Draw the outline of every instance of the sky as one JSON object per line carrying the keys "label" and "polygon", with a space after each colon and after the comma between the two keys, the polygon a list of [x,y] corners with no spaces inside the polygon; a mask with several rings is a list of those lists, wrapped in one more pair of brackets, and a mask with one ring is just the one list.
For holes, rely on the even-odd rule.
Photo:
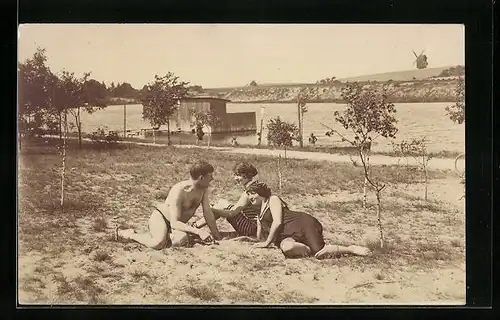
{"label": "sky", "polygon": [[18,60],[23,61],[32,56],[38,46],[46,49],[49,66],[53,72],[67,70],[79,75],[91,71],[91,77],[107,84],[128,82],[137,90],[154,79],[155,74],[163,75],[170,71],[176,74],[182,80],[208,88],[218,87],[243,86],[254,80],[258,83],[313,83],[321,79],[334,76],[340,78],[404,70],[415,68],[413,50],[419,53],[424,49],[429,61],[428,68],[459,65],[465,65],[464,25],[455,24],[397,25],[343,24],[25,24],[20,26],[18,33]]}

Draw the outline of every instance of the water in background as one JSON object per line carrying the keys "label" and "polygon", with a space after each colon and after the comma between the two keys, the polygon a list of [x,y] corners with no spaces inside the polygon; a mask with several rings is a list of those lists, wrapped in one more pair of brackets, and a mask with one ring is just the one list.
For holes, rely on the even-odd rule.
{"label": "water in background", "polygon": [[[397,126],[399,130],[396,136],[395,142],[416,138],[427,137],[429,151],[437,152],[441,150],[463,152],[465,151],[465,127],[452,122],[446,114],[445,107],[452,103],[397,103],[396,106],[398,122]],[[346,105],[331,103],[308,104],[308,111],[304,117],[304,144],[308,145],[307,138],[312,132],[318,138],[317,145],[343,145],[338,137],[325,137],[326,128],[320,124],[323,123],[334,128],[348,137],[352,137],[351,133],[343,129],[334,119],[333,112],[343,110]],[[264,120],[263,143],[266,143],[266,122],[270,119],[279,116],[285,121],[297,123],[297,107],[294,103],[278,104],[237,104],[227,103],[227,113],[238,112],[256,112],[257,127],[260,127],[260,114],[261,106],[265,106]],[[124,106],[110,106],[92,114],[82,114],[82,128],[84,132],[90,133],[100,126],[105,126],[110,130],[123,132]],[[151,128],[150,124],[142,119],[142,105],[126,105],[126,124],[128,130],[138,130],[144,128]],[[220,134],[212,136],[214,141],[230,142],[232,137],[238,135],[237,141],[241,144],[257,144],[257,137],[253,134]],[[390,139],[378,138],[372,145],[373,150],[386,151],[392,150]],[[165,125],[160,129],[166,129]]]}

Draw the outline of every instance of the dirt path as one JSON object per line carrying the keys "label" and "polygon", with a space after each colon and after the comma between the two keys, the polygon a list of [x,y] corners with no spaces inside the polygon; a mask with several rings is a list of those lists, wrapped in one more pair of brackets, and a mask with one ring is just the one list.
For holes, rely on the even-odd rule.
{"label": "dirt path", "polygon": [[[321,152],[307,152],[303,151],[287,150],[287,158],[312,160],[319,161],[326,161],[351,163],[351,158],[358,162],[361,165],[359,158],[353,156],[338,154],[333,154]],[[247,148],[219,147],[211,146],[210,149],[222,152],[242,154],[260,155],[271,156],[276,156],[280,155],[284,158],[284,150],[267,149]],[[393,165],[406,164],[405,160],[398,157],[387,156],[383,155],[370,155],[370,163],[374,165]],[[428,169],[455,170],[454,159],[438,158],[434,158],[428,161]],[[158,143],[158,144],[142,142],[124,141],[120,141],[120,143],[159,147],[166,147],[167,145]],[[193,148],[208,149],[208,146],[184,145],[174,145],[174,147],[181,148]],[[408,165],[419,165],[414,158],[408,158]],[[81,140],[91,141],[88,137]],[[46,137],[58,138],[58,136],[48,136]],[[76,139],[76,137],[71,137],[72,139]],[[463,161],[460,165],[463,167]]]}

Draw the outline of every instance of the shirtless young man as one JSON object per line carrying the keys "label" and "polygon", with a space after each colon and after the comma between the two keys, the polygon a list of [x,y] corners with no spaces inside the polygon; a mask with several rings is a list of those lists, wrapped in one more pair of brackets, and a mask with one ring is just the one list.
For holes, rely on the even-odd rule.
{"label": "shirtless young man", "polygon": [[[190,179],[176,184],[170,190],[165,202],[155,208],[149,219],[149,232],[142,234],[135,233],[134,229],[120,230],[116,230],[116,235],[123,238],[136,241],[148,247],[156,249],[160,249],[171,246],[186,246],[189,238],[188,234],[199,236],[202,241],[209,242],[213,240],[220,240],[220,235],[215,220],[214,215],[210,207],[208,195],[208,188],[213,178],[214,167],[205,161],[199,161],[190,168]],[[187,224],[188,220],[192,218],[196,210],[202,204],[203,214],[211,233],[201,229],[195,228]]]}

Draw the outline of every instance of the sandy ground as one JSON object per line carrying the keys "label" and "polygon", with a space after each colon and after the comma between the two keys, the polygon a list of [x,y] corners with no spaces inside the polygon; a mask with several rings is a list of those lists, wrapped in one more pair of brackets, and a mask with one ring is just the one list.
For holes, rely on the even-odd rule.
{"label": "sandy ground", "polygon": [[[109,208],[119,208],[117,213],[105,217],[104,226],[96,231],[94,217],[79,218],[68,227],[45,216],[37,219],[40,228],[53,228],[53,246],[28,250],[23,242],[19,241],[18,272],[18,298],[20,303],[39,304],[321,304],[465,304],[465,201],[461,199],[463,187],[458,176],[450,173],[446,178],[429,181],[429,202],[422,201],[423,188],[421,184],[391,186],[384,193],[384,203],[389,207],[383,219],[387,242],[392,251],[377,253],[370,257],[349,256],[319,261],[313,258],[297,259],[285,259],[278,249],[256,249],[245,243],[226,240],[212,246],[196,245],[192,248],[170,248],[158,251],[146,248],[136,243],[114,241],[112,234],[115,224],[126,224],[140,231],[146,231],[150,211],[108,198]],[[368,201],[372,209],[364,212],[359,204],[361,196],[359,192],[339,191],[320,195],[302,195],[287,200],[292,207],[309,212],[318,217],[325,227],[324,236],[328,243],[369,245],[377,240],[377,230],[373,214],[374,194],[369,194]],[[112,175],[86,171],[84,181],[97,190],[102,181],[112,180],[127,181],[132,177],[126,174]],[[274,150],[219,148],[226,151],[259,154],[276,154]],[[318,153],[304,153],[289,151],[286,155],[314,159]],[[221,231],[233,231],[228,222],[218,221]],[[328,155],[330,161],[346,158],[342,156]]]}
{"label": "sandy ground", "polygon": [[[453,253],[454,259],[434,259],[431,251],[410,253],[406,259],[403,254],[396,256],[385,255],[370,257],[345,257],[319,261],[313,258],[299,259],[285,259],[278,249],[256,249],[245,243],[226,240],[215,246],[196,245],[192,248],[166,249],[158,251],[145,248],[135,243],[116,243],[110,238],[111,228],[101,233],[91,230],[91,221],[82,218],[77,224],[80,233],[93,235],[93,240],[80,247],[62,247],[56,259],[37,251],[21,252],[19,259],[19,300],[26,303],[73,304],[101,303],[112,304],[299,304],[465,304],[464,200],[458,201],[461,189],[456,178],[433,181],[429,187],[429,200],[440,202],[449,218],[457,223],[446,224],[444,218],[436,219],[436,213],[424,210],[412,213],[420,220],[402,225],[401,221],[387,218],[386,228],[397,230],[396,235],[389,233],[388,239],[398,239],[403,242],[424,241],[446,244],[446,250]],[[334,233],[326,229],[325,238],[331,243],[362,243],[376,234],[376,227],[364,229],[361,233],[352,231],[366,223],[360,220],[335,224]],[[293,200],[289,203],[301,210],[325,201],[355,201],[360,194],[341,192],[318,196],[309,196]],[[388,191],[388,197],[408,202],[422,192],[422,186],[396,187]],[[135,222],[133,226],[145,232],[146,217]],[[218,222],[223,231],[231,231],[231,227],[225,222]],[[428,231],[421,230],[421,221],[425,221]],[[96,259],[103,252],[107,253],[107,259]],[[449,242],[460,242],[451,248]],[[126,217],[122,215],[117,219],[126,221]],[[117,221],[108,220],[109,227]]]}

